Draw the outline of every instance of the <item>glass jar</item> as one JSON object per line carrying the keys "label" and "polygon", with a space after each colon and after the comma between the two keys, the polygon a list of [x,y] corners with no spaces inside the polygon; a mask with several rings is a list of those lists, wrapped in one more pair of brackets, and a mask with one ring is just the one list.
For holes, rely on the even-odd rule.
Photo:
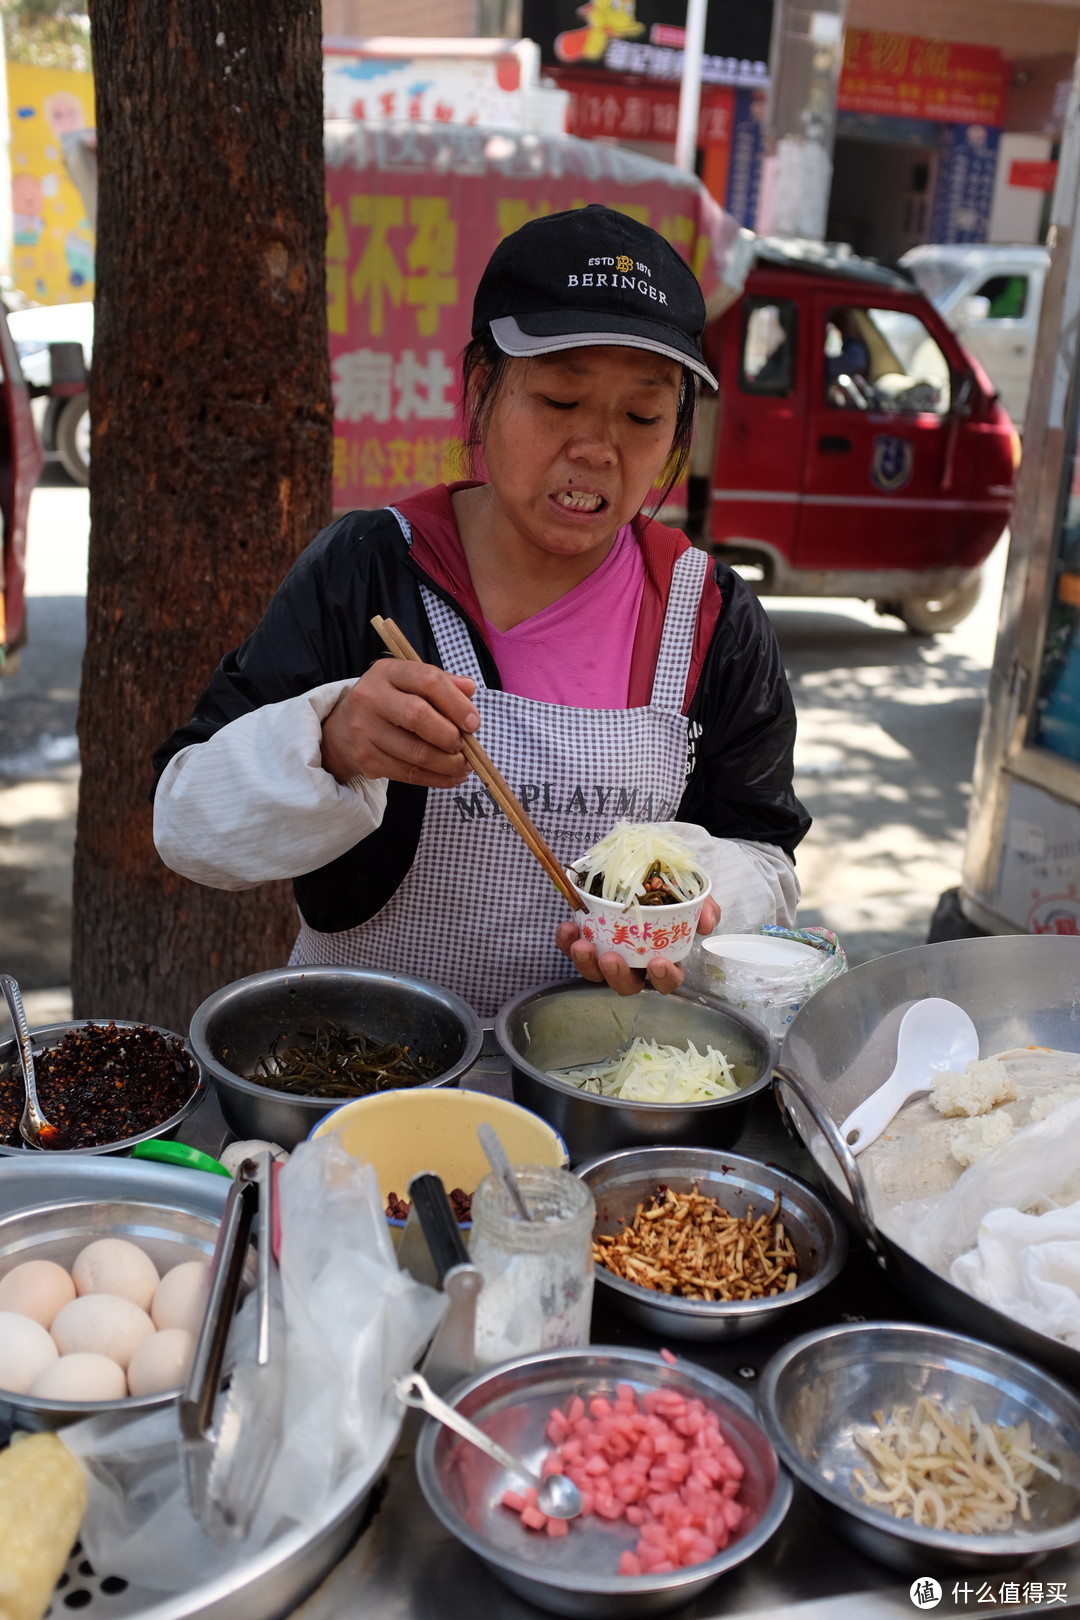
{"label": "glass jar", "polygon": [[589,1342],[593,1278],[592,1237],[595,1218],[594,1196],[584,1182],[566,1170],[540,1166],[515,1166],[515,1176],[534,1219],[525,1222],[497,1176],[488,1174],[473,1195],[470,1257],[481,1273],[484,1285],[477,1300],[476,1363],[479,1370],[499,1361],[556,1347],[585,1345]]}

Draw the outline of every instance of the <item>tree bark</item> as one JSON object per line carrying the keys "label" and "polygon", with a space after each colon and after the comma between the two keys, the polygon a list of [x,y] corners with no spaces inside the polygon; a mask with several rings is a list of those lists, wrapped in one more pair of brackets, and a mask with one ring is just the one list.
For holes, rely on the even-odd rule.
{"label": "tree bark", "polygon": [[91,0],[99,153],[95,336],[92,382],[91,527],[86,646],[79,715],[82,776],[75,857],[72,985],[77,1017],[128,1017],[185,1032],[192,1011],[210,990],[250,972],[282,964],[297,926],[286,884],[233,895],[195,886],[164,868],[152,845],[151,756],[155,747],[183,721],[222,654],[245,638],[296,555],[330,516],[332,413],[325,310],[325,233],[321,16],[314,0]]}

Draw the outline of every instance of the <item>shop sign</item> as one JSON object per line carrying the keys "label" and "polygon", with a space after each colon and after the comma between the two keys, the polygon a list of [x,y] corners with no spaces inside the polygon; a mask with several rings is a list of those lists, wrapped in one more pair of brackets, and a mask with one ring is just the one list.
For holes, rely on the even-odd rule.
{"label": "shop sign", "polygon": [[1056,183],[1058,165],[1056,161],[1045,160],[1041,161],[1015,159],[1010,165],[1008,172],[1008,183],[1011,187],[1034,190],[1046,193],[1052,192]]}
{"label": "shop sign", "polygon": [[91,73],[11,62],[7,70],[13,224],[13,250],[10,271],[17,289],[33,300],[45,303],[82,301],[93,299],[95,238],[81,197],[66,168],[62,153],[62,138],[67,134],[94,127],[94,82]]}
{"label": "shop sign", "polygon": [[[581,6],[574,0],[523,0],[522,33],[539,45],[544,63],[592,72],[598,69],[676,83],[682,79],[686,6],[678,0],[590,0]],[[762,88],[769,84],[768,65],[773,0],[726,0],[709,8],[702,73],[702,83]]]}
{"label": "shop sign", "polygon": [[1009,66],[998,50],[978,45],[925,39],[889,32],[848,28],[845,32],[845,48],[836,104],[841,110],[950,123],[1002,126],[1009,83]]}
{"label": "shop sign", "polygon": [[403,120],[519,128],[528,105],[522,96],[523,78],[521,62],[512,49],[495,56],[456,59],[393,57],[344,51],[324,54],[324,117],[380,122]]}
{"label": "shop sign", "polygon": [[[629,86],[613,80],[556,71],[553,76],[560,88],[570,93],[566,132],[580,137],[674,143],[678,119],[678,90],[645,85]],[[715,87],[703,93],[699,119],[697,144],[704,147],[730,144],[736,92]]]}
{"label": "shop sign", "polygon": [[979,124],[947,127],[942,136],[931,213],[929,241],[944,244],[984,241],[992,205],[1001,130]]}
{"label": "shop sign", "polygon": [[498,240],[534,217],[602,201],[657,229],[682,254],[697,275],[707,299],[717,294],[738,229],[693,177],[604,145],[472,128],[358,125],[328,132],[326,149],[328,326],[334,407],[333,490],[335,510],[379,507],[462,473],[458,420],[458,358],[470,337],[472,295]]}
{"label": "shop sign", "polygon": [[735,97],[735,114],[726,188],[726,210],[742,225],[753,229],[756,220],[764,153],[764,129],[766,98],[765,93],[739,89]]}

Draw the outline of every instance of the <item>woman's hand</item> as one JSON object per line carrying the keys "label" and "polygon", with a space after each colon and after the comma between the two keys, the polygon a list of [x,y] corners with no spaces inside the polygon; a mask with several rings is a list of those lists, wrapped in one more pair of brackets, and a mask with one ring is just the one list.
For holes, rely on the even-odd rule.
{"label": "woman's hand", "polygon": [[322,725],[322,765],[342,785],[358,774],[371,779],[383,778],[426,787],[460,787],[472,769],[463,753],[461,731],[476,732],[481,721],[470,699],[476,687],[472,679],[452,675],[432,665],[385,658],[377,660],[340,698]]}
{"label": "woman's hand", "polygon": [[[684,974],[682,967],[661,957],[652,958],[646,970],[633,969],[617,952],[608,952],[598,955],[595,947],[582,938],[576,921],[568,920],[559,924],[556,933],[556,943],[582,976],[593,983],[606,983],[620,995],[634,995],[648,985],[662,993],[669,993],[683,984]],[[720,906],[710,897],[704,901],[697,929],[698,933],[708,934],[714,931],[721,914]]]}

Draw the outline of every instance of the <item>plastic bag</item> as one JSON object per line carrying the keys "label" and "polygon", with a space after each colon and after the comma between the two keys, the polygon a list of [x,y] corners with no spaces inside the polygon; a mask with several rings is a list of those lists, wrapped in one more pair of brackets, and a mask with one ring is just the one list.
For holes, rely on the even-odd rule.
{"label": "plastic bag", "polygon": [[[184,1491],[176,1405],[134,1417],[101,1416],[65,1428],[60,1437],[87,1467],[90,1498],[80,1537],[94,1568],[158,1592],[181,1592],[227,1571],[296,1525],[314,1526],[330,1496],[349,1483],[361,1490],[392,1444],[403,1419],[392,1381],[414,1365],[445,1311],[445,1297],[397,1268],[375,1170],[356,1161],[331,1134],[300,1145],[280,1174],[281,1274],[286,1326],[286,1371],[281,1444],[249,1537],[217,1549],[190,1514]],[[230,1358],[250,1356],[254,1340],[254,1296],[239,1312],[230,1340]]]}
{"label": "plastic bag", "polygon": [[[846,970],[846,956],[834,932],[822,927],[787,929],[770,923],[744,937],[784,941],[813,948],[817,959],[804,955],[794,963],[775,962],[771,963],[739,960],[738,955],[712,954],[699,935],[683,964],[688,985],[748,1012],[782,1041],[797,1012],[819,989]],[[728,935],[722,924],[718,933]]]}

